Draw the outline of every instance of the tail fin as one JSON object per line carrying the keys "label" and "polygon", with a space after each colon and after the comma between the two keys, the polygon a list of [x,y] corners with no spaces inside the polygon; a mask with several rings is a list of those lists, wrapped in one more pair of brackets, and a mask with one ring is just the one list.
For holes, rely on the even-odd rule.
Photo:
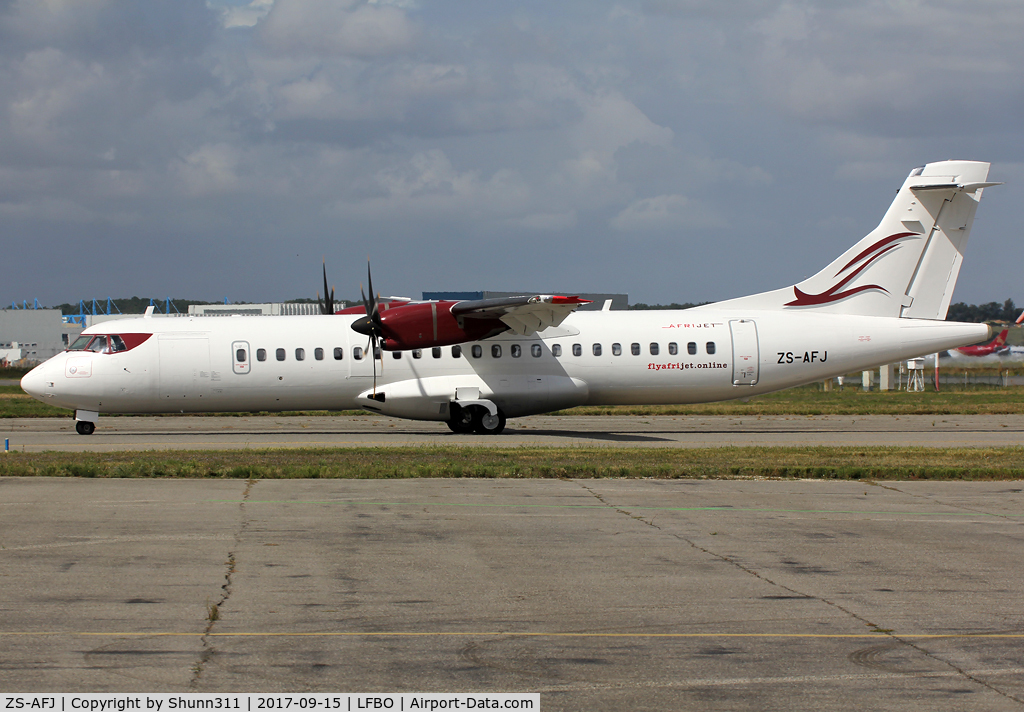
{"label": "tail fin", "polygon": [[993,344],[1000,347],[1005,345],[1008,335],[1008,329],[1003,329],[994,340]]}
{"label": "tail fin", "polygon": [[946,161],[926,165],[911,172],[878,227],[817,274],[791,287],[717,303],[716,308],[783,310],[809,310],[834,313],[943,320],[946,316],[972,224],[984,187],[999,184],[986,182],[990,163],[969,161]]}

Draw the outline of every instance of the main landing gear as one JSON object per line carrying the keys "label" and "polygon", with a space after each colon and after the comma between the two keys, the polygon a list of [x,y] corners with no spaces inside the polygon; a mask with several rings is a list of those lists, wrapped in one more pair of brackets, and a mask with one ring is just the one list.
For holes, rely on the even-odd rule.
{"label": "main landing gear", "polygon": [[463,407],[453,404],[451,408],[451,416],[447,423],[448,427],[457,434],[467,434],[472,432],[483,435],[496,435],[502,432],[506,424],[506,417],[499,408],[496,415],[491,415],[485,407],[478,405]]}

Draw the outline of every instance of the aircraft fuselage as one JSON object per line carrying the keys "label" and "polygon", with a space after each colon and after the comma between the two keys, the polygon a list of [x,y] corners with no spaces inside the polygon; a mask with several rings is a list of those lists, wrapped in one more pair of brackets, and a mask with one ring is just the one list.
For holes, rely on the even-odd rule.
{"label": "aircraft fuselage", "polygon": [[406,418],[447,421],[451,402],[481,399],[492,401],[509,418],[580,405],[698,403],[752,396],[979,341],[988,335],[987,325],[816,313],[744,312],[701,308],[680,311],[576,312],[559,325],[529,337],[504,334],[481,341],[418,351],[385,351],[376,363],[376,392],[385,394],[383,400],[372,400],[374,365],[365,339],[351,329],[352,316],[146,318],[105,323],[83,333],[120,335],[129,348],[115,352],[67,351],[41,365],[22,380],[24,389],[49,404],[93,413],[133,413],[366,409]]}

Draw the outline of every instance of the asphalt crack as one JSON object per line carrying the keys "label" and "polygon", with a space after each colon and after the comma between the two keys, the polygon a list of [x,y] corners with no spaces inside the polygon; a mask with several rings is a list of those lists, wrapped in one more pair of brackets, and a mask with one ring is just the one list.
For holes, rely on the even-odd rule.
{"label": "asphalt crack", "polygon": [[998,518],[1016,523],[1020,523],[1018,518],[1009,515],[991,512],[961,504],[947,502],[940,498],[929,494],[920,494],[906,491],[894,485],[871,481],[870,484],[886,490],[891,491],[912,498],[968,512],[982,515],[986,517]]}
{"label": "asphalt crack", "polygon": [[200,640],[201,648],[198,660],[191,668],[192,674],[189,684],[190,690],[195,690],[209,662],[217,652],[217,648],[213,645],[212,633],[216,624],[220,618],[221,611],[230,598],[233,590],[233,579],[236,569],[236,552],[249,523],[245,506],[257,481],[251,477],[247,482],[239,506],[239,524],[235,532],[232,548],[228,551],[225,566],[224,582],[221,587],[219,599],[214,603],[207,603],[206,625]]}
{"label": "asphalt crack", "polygon": [[654,520],[630,511],[607,501],[604,496],[577,479],[577,484],[605,506],[614,511],[644,524],[687,544],[695,550],[728,564],[761,581],[800,597],[815,600],[843,613],[853,619],[864,624],[876,633],[911,649],[938,663],[947,667],[958,675],[1005,698],[1024,705],[1024,700],[1013,695],[976,676],[952,662],[948,661],[929,651],[911,640],[906,639],[833,601],[819,595],[803,592],[775,581],[756,570],[726,555],[713,551],[678,533],[666,530],[656,524]]}

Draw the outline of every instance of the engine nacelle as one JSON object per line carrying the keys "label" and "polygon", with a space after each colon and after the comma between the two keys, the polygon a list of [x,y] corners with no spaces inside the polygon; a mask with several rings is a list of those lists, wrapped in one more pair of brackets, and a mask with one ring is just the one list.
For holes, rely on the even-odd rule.
{"label": "engine nacelle", "polygon": [[479,340],[505,331],[509,328],[497,318],[458,318],[451,313],[451,307],[458,302],[450,301],[441,301],[410,304],[379,312],[383,335],[383,349],[393,351],[451,345]]}

